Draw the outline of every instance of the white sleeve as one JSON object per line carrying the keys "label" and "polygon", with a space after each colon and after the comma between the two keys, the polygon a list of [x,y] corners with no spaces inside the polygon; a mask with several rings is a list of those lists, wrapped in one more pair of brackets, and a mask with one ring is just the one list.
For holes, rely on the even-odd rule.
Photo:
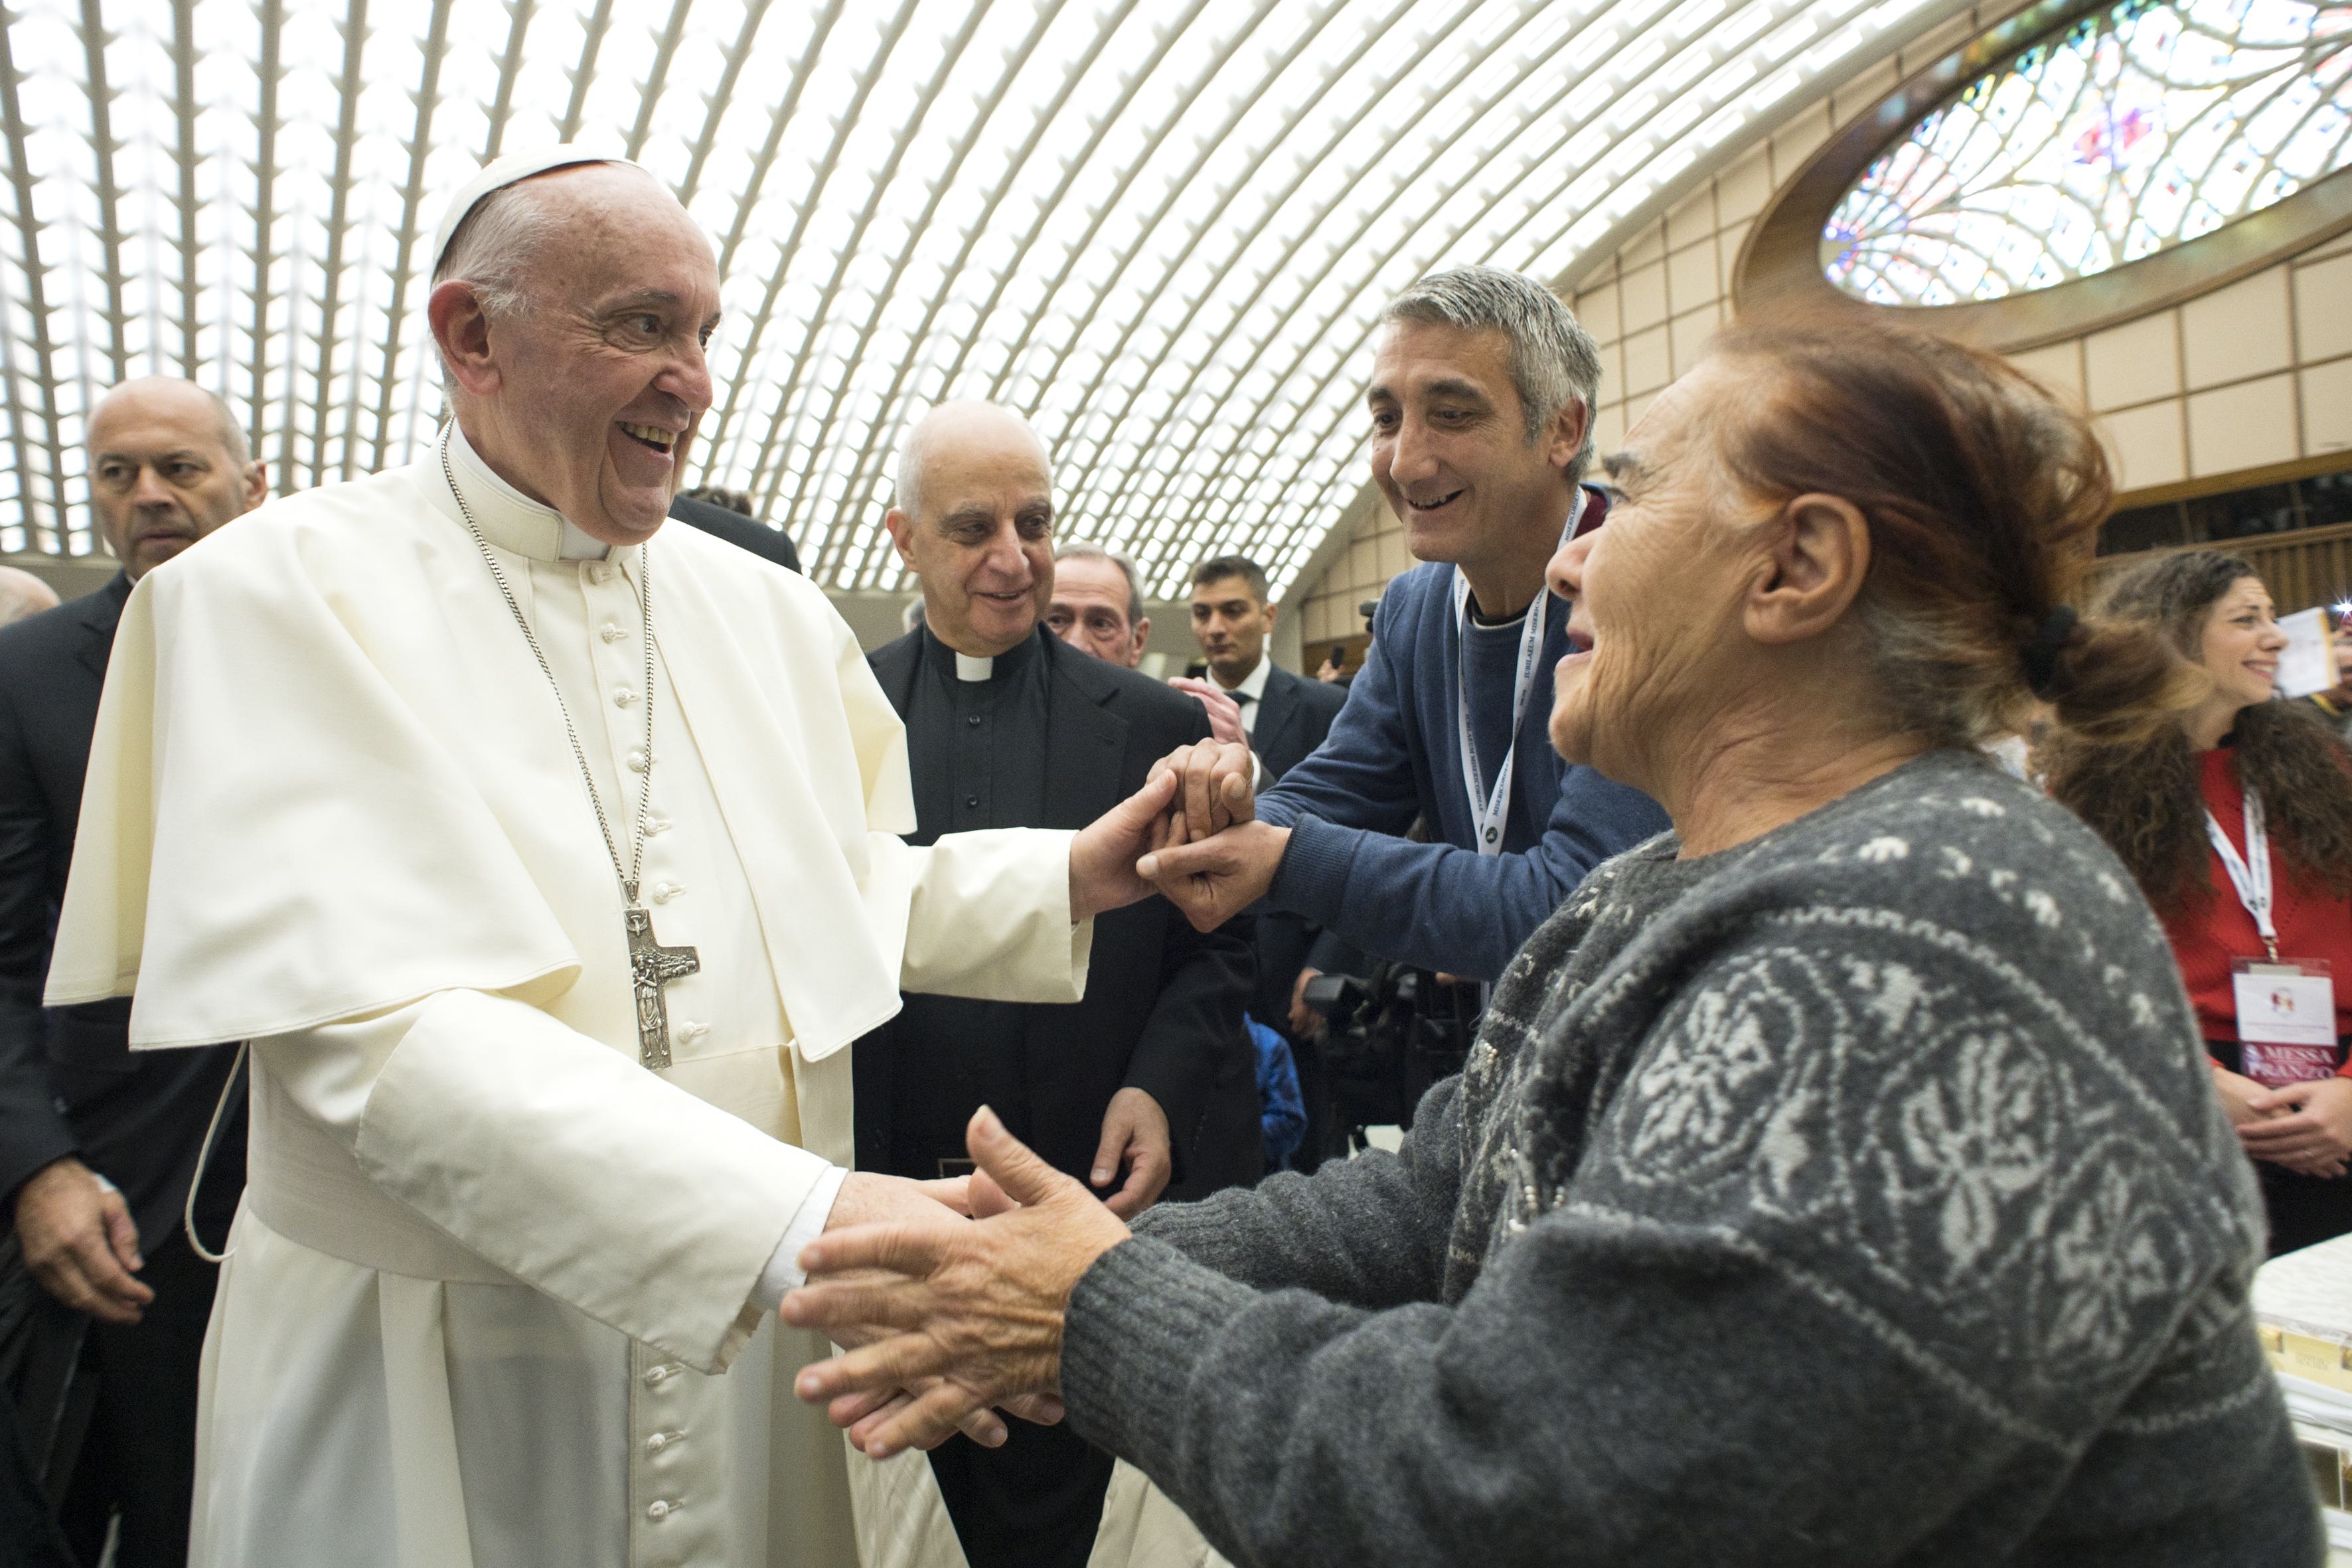
{"label": "white sleeve", "polygon": [[394,1012],[255,1041],[256,1062],[299,1112],[350,1150],[367,1182],[497,1268],[699,1369],[721,1369],[760,1321],[755,1296],[785,1234],[835,1167],[817,1155],[778,1141],[522,1001],[476,992],[443,993]]}
{"label": "white sleeve", "polygon": [[847,1172],[834,1166],[823,1175],[798,1209],[761,1274],[751,1298],[751,1304],[762,1313],[775,1311],[784,1294],[804,1283],[806,1275],[796,1261],[802,1249],[822,1235]]}
{"label": "white sleeve", "polygon": [[1069,849],[1075,833],[1061,830],[1001,829],[947,835],[927,848],[903,848],[913,859],[900,980],[904,991],[1013,1002],[1075,1003],[1085,994],[1094,921],[1072,921],[1069,897]]}

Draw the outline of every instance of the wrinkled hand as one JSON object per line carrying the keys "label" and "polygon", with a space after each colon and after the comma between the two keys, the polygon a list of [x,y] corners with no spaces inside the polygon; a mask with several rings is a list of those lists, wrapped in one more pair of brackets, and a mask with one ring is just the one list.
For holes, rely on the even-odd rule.
{"label": "wrinkled hand", "polygon": [[1206,838],[1232,823],[1255,819],[1254,765],[1248,746],[1213,739],[1178,748],[1152,767],[1152,777],[1171,773],[1181,783],[1171,818],[1157,842],[1160,846]]}
{"label": "wrinkled hand", "polygon": [[138,1324],[154,1291],[132,1276],[143,1267],[136,1230],[123,1199],[79,1160],[68,1155],[39,1170],[18,1189],[15,1225],[26,1266],[38,1282],[66,1306],[110,1324]]}
{"label": "wrinkled hand", "polygon": [[1103,1200],[1120,1219],[1132,1219],[1157,1200],[1173,1173],[1171,1128],[1163,1108],[1147,1090],[1130,1087],[1120,1089],[1108,1105],[1091,1173],[1091,1184],[1097,1189],[1109,1185],[1123,1163],[1129,1172],[1126,1182]]}
{"label": "wrinkled hand", "polygon": [[1082,920],[1150,897],[1154,888],[1135,869],[1138,859],[1163,837],[1166,817],[1172,808],[1177,786],[1170,772],[1158,763],[1141,788],[1073,837],[1069,853],[1069,889],[1072,919]]}
{"label": "wrinkled hand", "polygon": [[1291,831],[1252,820],[1240,822],[1204,840],[1171,845],[1144,857],[1137,868],[1202,931],[1210,931],[1245,910],[1268,893],[1286,850]]}
{"label": "wrinkled hand", "polygon": [[2315,1175],[2342,1175],[2352,1162],[2352,1079],[2333,1077],[2263,1091],[2250,1101],[2250,1108],[2259,1119],[2238,1127],[2241,1142],[2250,1155]]}
{"label": "wrinkled hand", "polygon": [[1203,703],[1210,721],[1213,741],[1222,743],[1248,744],[1248,734],[1243,724],[1239,702],[1228,693],[1210,681],[1190,677],[1173,677],[1167,681],[1171,687],[1194,696]]}
{"label": "wrinkled hand", "polygon": [[[928,1223],[943,1218],[942,1208],[958,1217],[970,1216],[969,1177],[923,1182],[873,1173],[852,1172],[845,1178],[826,1219],[825,1232],[892,1222]],[[984,1407],[970,1414],[956,1425],[975,1441],[989,1448],[1001,1446],[1008,1437],[1003,1421]],[[835,1332],[835,1342],[848,1347],[885,1338],[889,1331],[868,1325],[845,1324]],[[928,1380],[913,1389],[881,1392],[870,1396],[875,1409],[904,1407],[937,1381]]]}
{"label": "wrinkled hand", "polygon": [[1309,966],[1302,969],[1294,986],[1289,1009],[1289,1022],[1293,1035],[1301,1038],[1311,1038],[1320,1035],[1326,1026],[1327,1021],[1320,1013],[1307,1004],[1306,995],[1307,984],[1320,974],[1320,971]]}
{"label": "wrinkled hand", "polygon": [[[1097,1258],[1129,1237],[1125,1224],[1080,1184],[1055,1172],[1008,1133],[993,1113],[983,1107],[968,1128],[968,1147],[978,1166],[1017,1206],[978,1222],[908,1222],[829,1232],[804,1249],[799,1261],[817,1280],[784,1298],[782,1315],[799,1327],[829,1329],[837,1324],[885,1324],[903,1331],[802,1370],[794,1384],[801,1399],[824,1403],[871,1458],[880,1458],[943,1437],[971,1411],[1026,1396],[1058,1396],[1064,1315],[1076,1284]],[[854,1413],[862,1394],[904,1388],[931,1378],[942,1379],[903,1405]],[[837,1279],[867,1268],[887,1270],[892,1279]]]}

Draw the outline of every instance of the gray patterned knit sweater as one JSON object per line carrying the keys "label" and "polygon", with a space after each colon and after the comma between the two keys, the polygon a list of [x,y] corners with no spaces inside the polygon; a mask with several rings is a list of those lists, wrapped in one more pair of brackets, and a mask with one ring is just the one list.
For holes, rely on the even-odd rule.
{"label": "gray patterned knit sweater", "polygon": [[1936,753],[1734,851],[1685,863],[1664,838],[1599,868],[1511,963],[1465,1075],[1430,1091],[1404,1150],[1154,1213],[1081,1280],[1069,1310],[1062,1381],[1076,1429],[1150,1474],[1225,1554],[1252,1568],[2048,1564],[2054,1568],[2309,1568],[2322,1558],[2318,1519],[2245,1303],[2262,1223],[2252,1181],[2211,1093],[2169,950],[2116,861],[2062,809],[1969,756]]}

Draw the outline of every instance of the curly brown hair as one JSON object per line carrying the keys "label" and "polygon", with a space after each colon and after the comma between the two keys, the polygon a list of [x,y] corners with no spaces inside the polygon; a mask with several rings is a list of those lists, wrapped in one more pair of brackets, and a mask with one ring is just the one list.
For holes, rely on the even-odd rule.
{"label": "curly brown hair", "polygon": [[[2061,724],[2036,754],[2051,794],[2084,819],[2116,852],[2158,911],[2171,916],[2197,908],[2212,897],[2199,757],[2183,726],[2174,723],[2137,743],[2112,743],[2071,731]],[[2271,701],[2245,708],[2234,720],[2234,750],[2241,780],[2262,797],[2283,858],[2306,885],[2315,883],[2334,896],[2352,896],[2352,756],[2317,714],[2300,702]],[[2100,601],[2103,616],[2154,626],[2188,661],[2200,660],[2203,631],[2214,606],[2239,583],[2260,575],[2243,558],[2216,551],[2185,551],[2160,558],[2122,574],[2108,584]]]}

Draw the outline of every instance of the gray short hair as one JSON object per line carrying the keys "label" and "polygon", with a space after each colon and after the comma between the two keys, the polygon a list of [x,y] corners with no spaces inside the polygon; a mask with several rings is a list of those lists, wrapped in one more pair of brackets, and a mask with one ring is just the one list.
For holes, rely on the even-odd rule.
{"label": "gray short hair", "polygon": [[1143,598],[1139,570],[1131,559],[1125,555],[1092,542],[1079,541],[1060,544],[1054,552],[1056,563],[1071,559],[1097,560],[1108,561],[1119,570],[1126,579],[1129,590],[1128,624],[1130,631],[1141,623],[1143,616]]}
{"label": "gray short hair", "polygon": [[530,268],[558,226],[557,219],[540,197],[530,179],[500,187],[481,198],[457,226],[432,276],[435,287],[454,278],[470,284],[487,314],[494,320],[510,318],[529,303],[527,279]]}
{"label": "gray short hair", "polygon": [[1592,421],[1601,369],[1597,345],[1553,291],[1528,276],[1484,266],[1467,266],[1425,276],[1389,303],[1381,315],[1381,323],[1418,322],[1473,331],[1501,331],[1509,339],[1509,372],[1525,416],[1527,440],[1533,444],[1572,399],[1582,401],[1587,418],[1584,440],[1570,464],[1569,479],[1580,481],[1591,467],[1594,451]]}

